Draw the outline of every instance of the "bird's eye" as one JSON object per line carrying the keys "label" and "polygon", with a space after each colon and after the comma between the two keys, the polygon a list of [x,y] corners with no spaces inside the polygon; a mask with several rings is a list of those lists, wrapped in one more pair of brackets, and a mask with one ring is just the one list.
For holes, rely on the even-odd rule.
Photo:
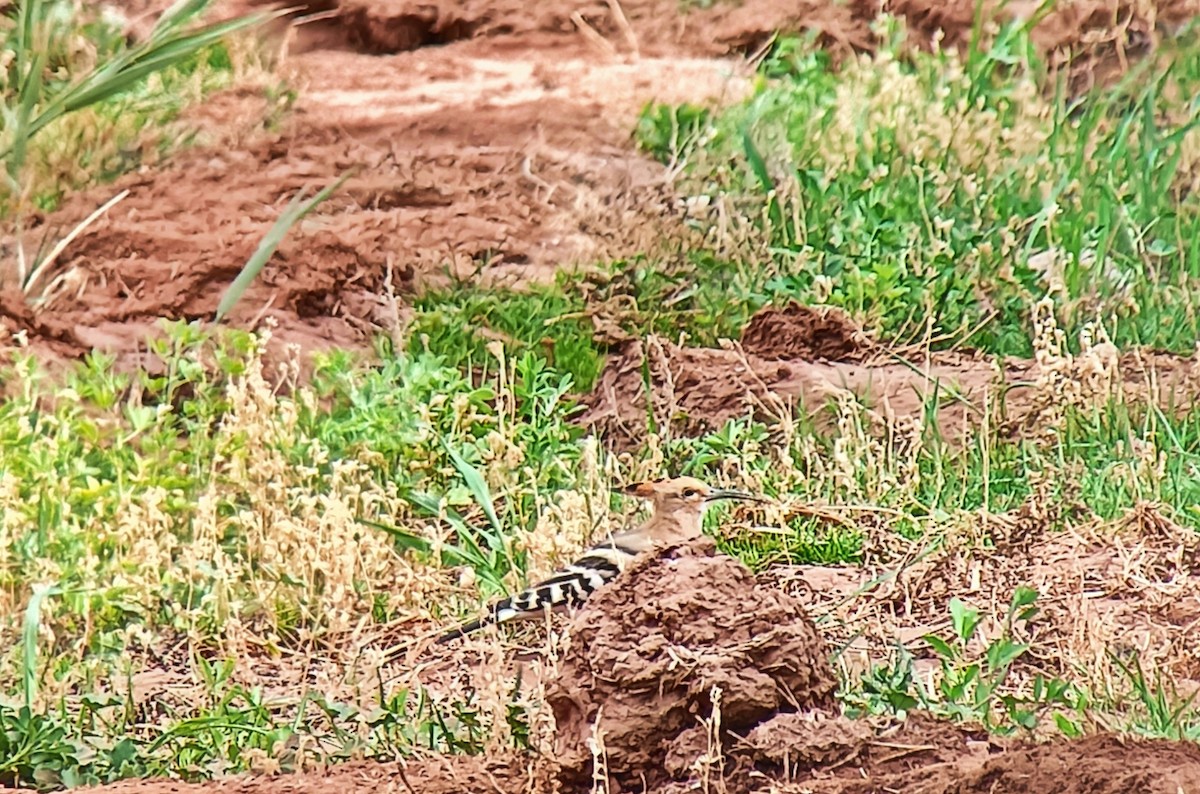
{"label": "bird's eye", "polygon": [[697,490],[689,488],[689,489],[684,490],[683,494],[685,498],[691,498],[697,495]]}

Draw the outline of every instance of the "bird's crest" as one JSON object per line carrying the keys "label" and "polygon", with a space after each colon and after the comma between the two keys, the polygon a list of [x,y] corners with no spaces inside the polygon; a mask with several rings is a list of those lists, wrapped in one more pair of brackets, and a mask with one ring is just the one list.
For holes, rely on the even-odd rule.
{"label": "bird's crest", "polygon": [[653,498],[659,491],[666,478],[660,478],[656,480],[649,480],[630,483],[620,487],[619,490],[628,495],[643,498]]}
{"label": "bird's crest", "polygon": [[683,476],[672,478],[664,477],[627,484],[616,489],[625,494],[641,498],[653,500],[662,497],[681,496],[687,498],[699,497],[703,498],[722,489],[712,488],[702,481],[692,477]]}

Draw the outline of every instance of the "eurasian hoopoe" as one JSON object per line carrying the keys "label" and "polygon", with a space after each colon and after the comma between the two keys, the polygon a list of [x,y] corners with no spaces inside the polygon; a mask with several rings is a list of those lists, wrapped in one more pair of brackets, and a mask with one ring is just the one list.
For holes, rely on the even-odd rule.
{"label": "eurasian hoopoe", "polygon": [[593,546],[576,560],[551,577],[513,596],[493,603],[488,617],[467,623],[442,635],[436,642],[446,642],[487,626],[521,620],[542,618],[548,610],[557,611],[582,604],[592,593],[612,580],[642,553],[701,536],[704,513],[711,502],[723,499],[762,500],[758,497],[740,491],[713,488],[691,476],[635,483],[622,489],[625,493],[651,500],[654,512],[646,522],[634,529],[621,532]]}

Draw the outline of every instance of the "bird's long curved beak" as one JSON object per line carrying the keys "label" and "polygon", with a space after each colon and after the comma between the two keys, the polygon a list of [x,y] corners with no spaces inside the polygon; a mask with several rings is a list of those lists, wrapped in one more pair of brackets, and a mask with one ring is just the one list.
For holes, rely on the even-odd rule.
{"label": "bird's long curved beak", "polygon": [[728,499],[762,502],[768,501],[764,498],[756,495],[741,491],[729,489],[712,489],[705,498],[706,502]]}

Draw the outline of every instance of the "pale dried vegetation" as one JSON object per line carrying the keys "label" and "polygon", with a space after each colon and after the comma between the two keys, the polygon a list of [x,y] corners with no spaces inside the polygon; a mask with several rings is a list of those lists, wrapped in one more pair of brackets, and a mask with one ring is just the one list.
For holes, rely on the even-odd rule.
{"label": "pale dried vegetation", "polygon": [[[397,608],[419,609],[434,584],[397,553],[387,536],[365,531],[353,518],[362,512],[403,517],[410,511],[391,486],[376,480],[365,460],[328,461],[317,440],[306,436],[297,426],[297,405],[316,400],[305,387],[284,398],[263,379],[261,357],[250,356],[246,373],[231,380],[225,394],[228,409],[212,436],[212,458],[205,462],[207,486],[192,506],[181,505],[178,494],[155,482],[127,481],[119,489],[99,491],[95,510],[62,515],[54,534],[84,540],[85,553],[71,561],[85,591],[118,593],[130,604],[150,603],[159,594],[175,595],[165,603],[186,626],[217,632],[230,620],[251,620],[274,633],[283,621],[342,632],[358,619],[373,597],[382,596]],[[28,365],[24,365],[23,435],[14,441],[33,459],[57,460],[59,447],[76,428],[62,413],[43,412]],[[54,580],[65,574],[57,565],[40,571],[21,570],[16,532],[28,525],[30,504],[18,494],[10,475],[1,504],[6,534],[0,562],[9,579]],[[42,499],[57,497],[67,506],[69,481],[48,470],[42,483],[24,483],[33,490],[43,485]],[[284,451],[297,446],[310,448],[312,466],[294,466]],[[3,607],[6,615],[17,615],[26,593],[10,589]],[[66,389],[52,397],[60,407],[80,398]],[[153,421],[164,421],[170,409],[161,405]]]}
{"label": "pale dried vegetation", "polygon": [[[832,570],[814,566],[777,567],[765,574],[808,601],[849,680],[891,660],[899,643],[918,656],[915,668],[933,692],[941,675],[918,639],[927,633],[945,637],[950,625],[946,604],[955,596],[981,611],[986,621],[964,663],[981,658],[987,643],[1000,637],[1008,604],[1017,587],[1033,587],[1039,595],[1037,619],[1014,630],[1013,640],[1030,643],[1030,650],[1006,683],[1005,693],[1028,692],[1035,673],[1072,682],[1097,698],[1123,702],[1132,696],[1128,667],[1139,663],[1185,693],[1200,688],[1200,660],[1189,637],[1200,616],[1200,577],[1196,577],[1200,545],[1194,530],[1181,527],[1161,499],[1168,450],[1156,448],[1151,433],[1131,440],[1127,456],[1109,468],[1113,485],[1138,495],[1134,508],[1110,520],[1091,513],[1077,500],[1080,462],[1052,460],[1071,417],[1091,416],[1116,406],[1139,413],[1149,407],[1125,388],[1119,358],[1101,323],[1087,325],[1079,336],[1079,353],[1071,353],[1055,320],[1053,303],[1047,299],[1036,306],[1036,372],[1029,440],[1049,452],[1044,469],[1030,477],[1030,494],[1016,511],[996,512],[987,508],[916,517],[924,532],[910,542],[891,532],[867,532],[862,567]],[[918,425],[874,414],[865,427],[849,396],[835,402],[839,418],[833,456],[805,456],[803,487],[871,505],[919,505],[917,457],[928,454]],[[852,504],[822,506],[832,532],[840,522],[864,521]],[[1119,728],[1120,718],[1095,716],[1101,727]]]}
{"label": "pale dried vegetation", "polygon": [[[0,571],[2,575],[0,641],[8,648],[0,679],[14,687],[21,676],[20,632],[31,583],[72,582],[61,603],[53,598],[41,625],[46,644],[66,646],[79,661],[40,694],[50,703],[84,680],[123,691],[124,672],[94,660],[83,665],[88,646],[98,640],[85,613],[82,631],[74,629],[80,599],[140,616],[123,641],[157,656],[182,633],[191,648],[215,648],[236,662],[232,680],[291,682],[295,691],[279,692],[281,709],[301,700],[300,668],[314,670],[325,698],[370,705],[371,700],[425,690],[440,708],[468,702],[489,746],[509,743],[509,708],[519,708],[534,744],[550,737],[549,714],[539,708],[543,666],[553,664],[554,641],[545,646],[549,654],[526,671],[524,688],[510,662],[512,647],[487,637],[469,644],[479,661],[465,670],[427,669],[413,640],[424,631],[479,608],[479,592],[471,569],[447,570],[432,557],[400,552],[389,535],[355,520],[364,515],[429,539],[435,554],[448,537],[444,523],[417,518],[394,484],[379,476],[379,453],[362,446],[355,456],[335,459],[299,418],[320,408],[313,388],[299,382],[296,349],[268,384],[262,354],[271,336],[267,331],[219,397],[225,409],[203,446],[200,480],[206,484],[192,502],[151,466],[116,485],[91,478],[96,501],[89,510],[71,510],[73,479],[55,470],[81,426],[82,397],[69,387],[48,393],[30,358],[16,364],[10,409],[20,412],[9,448],[48,465],[21,480],[9,472],[0,482]],[[576,488],[537,495],[538,515],[530,530],[513,532],[510,551],[524,554],[523,566],[506,574],[509,589],[550,571],[624,519],[608,510],[616,462],[587,440],[581,446]],[[495,495],[514,494],[529,488],[510,378],[502,375],[495,403],[500,419],[487,435],[481,470]],[[461,395],[446,395],[412,408],[424,418],[406,458],[414,470],[438,467],[434,410],[445,409],[456,426],[470,427],[486,418]],[[57,521],[45,527],[52,548],[28,555],[29,527],[38,514],[30,493],[65,506]],[[91,432],[122,435],[122,446],[133,440],[120,418],[99,416]],[[139,432],[148,436],[171,419],[171,408],[160,404]],[[187,708],[199,708],[199,691],[180,702]],[[71,544],[79,553],[64,557],[58,544]]]}
{"label": "pale dried vegetation", "polygon": [[[1016,77],[1009,89],[1004,108],[1012,117],[1002,121],[996,107],[989,107],[984,94],[972,105],[966,101],[973,85],[959,57],[947,53],[945,68],[937,76],[937,87],[930,95],[927,78],[902,67],[892,52],[860,55],[842,71],[829,118],[829,132],[821,136],[817,153],[830,178],[852,168],[863,151],[873,152],[893,142],[905,165],[916,164],[926,170],[945,200],[952,190],[961,189],[972,195],[978,190],[979,176],[1023,162],[1021,177],[1036,185],[1045,177],[1040,165],[1054,115],[1054,106],[1044,98],[1032,76]],[[887,180],[889,172],[884,166],[871,175],[873,181]]]}

